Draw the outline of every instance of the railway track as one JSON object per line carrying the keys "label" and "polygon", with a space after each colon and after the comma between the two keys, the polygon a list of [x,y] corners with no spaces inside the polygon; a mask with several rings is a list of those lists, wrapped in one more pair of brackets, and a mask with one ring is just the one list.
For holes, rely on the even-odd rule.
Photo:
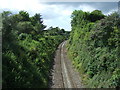
{"label": "railway track", "polygon": [[65,45],[66,45],[66,41],[64,41],[64,42],[60,44],[57,51],[56,50],[56,54],[55,56],[53,69],[52,76],[52,83],[50,87],[53,88],[83,88],[83,85],[81,84],[81,80],[78,72],[76,71],[75,70],[72,65],[71,61],[67,58],[67,51]]}

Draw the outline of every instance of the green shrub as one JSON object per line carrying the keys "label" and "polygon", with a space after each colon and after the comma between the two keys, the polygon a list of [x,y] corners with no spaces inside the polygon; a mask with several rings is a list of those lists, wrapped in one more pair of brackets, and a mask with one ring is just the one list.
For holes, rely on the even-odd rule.
{"label": "green shrub", "polygon": [[[87,12],[84,12],[80,10],[75,10],[72,14],[72,20],[71,22],[72,30],[70,34],[70,38],[69,38],[67,47],[68,51],[68,54],[72,60],[72,61],[74,65],[81,74],[86,85],[86,87],[93,88],[105,88],[116,87],[120,86],[120,80],[119,75],[120,77],[119,69],[117,68],[120,68],[120,44],[120,28],[119,26],[120,18],[119,18],[117,13],[114,13],[109,16],[107,16],[103,15],[101,11],[98,11],[96,10],[91,13]],[[88,77],[83,77],[86,76]]]}

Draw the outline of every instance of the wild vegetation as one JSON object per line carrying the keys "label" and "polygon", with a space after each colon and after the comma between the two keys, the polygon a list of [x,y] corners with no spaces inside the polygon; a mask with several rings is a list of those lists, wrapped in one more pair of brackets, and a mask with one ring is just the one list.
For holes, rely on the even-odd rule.
{"label": "wild vegetation", "polygon": [[2,82],[2,87],[5,88],[43,88],[48,87],[48,85],[50,70],[53,61],[54,55],[53,55],[56,49],[60,43],[68,37],[69,32],[67,32],[63,29],[57,28],[59,27],[54,28],[52,27],[46,30],[45,31],[46,26],[43,23],[43,21],[40,14],[35,14],[35,15],[31,17],[28,15],[30,14],[25,11],[21,11],[17,14],[13,14],[9,11],[4,11],[2,14],[2,21],[3,25],[2,32],[3,41],[2,44],[3,44],[2,51],[2,75],[3,73]]}
{"label": "wild vegetation", "polygon": [[100,11],[96,10],[90,13],[88,12],[84,12],[80,10],[75,10],[71,16],[71,22],[72,30],[69,37],[69,33],[64,30],[58,27],[54,27],[56,28],[51,27],[48,29],[44,29],[47,27],[43,24],[43,20],[40,14],[36,14],[30,17],[26,11],[21,11],[17,14],[13,14],[9,11],[4,11],[2,14],[2,24],[0,24],[2,27],[2,55],[2,84],[3,88],[44,88],[48,87],[49,78],[50,72],[52,65],[55,51],[60,43],[66,39],[69,38],[67,46],[69,56],[73,63],[75,67],[80,73],[83,79],[85,87],[96,88],[111,88],[120,87],[120,31],[120,16],[116,13],[106,16]]}
{"label": "wild vegetation", "polygon": [[67,47],[68,49],[68,54],[72,60],[73,64],[78,71],[79,71],[82,76],[85,87],[94,88],[112,88],[119,87],[120,85],[120,20],[119,16],[116,12],[111,14],[111,15],[106,16],[102,14],[102,12],[98,10],[96,10],[90,13],[88,12],[84,12],[80,10],[76,10],[72,13],[71,18],[72,19],[71,22],[72,30],[70,34],[70,36]]}

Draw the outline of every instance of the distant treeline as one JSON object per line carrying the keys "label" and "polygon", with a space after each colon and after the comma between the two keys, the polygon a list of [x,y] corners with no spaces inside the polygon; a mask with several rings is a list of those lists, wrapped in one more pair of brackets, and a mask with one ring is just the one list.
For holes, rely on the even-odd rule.
{"label": "distant treeline", "polygon": [[68,54],[72,60],[74,65],[80,73],[82,77],[85,87],[94,88],[111,88],[120,87],[120,19],[118,13],[112,13],[111,15],[105,16],[101,11],[97,10],[94,11],[90,13],[88,12],[84,12],[80,10],[76,10],[72,13],[71,18],[72,19],[71,22],[72,30],[70,34],[70,36],[67,47],[68,49]]}
{"label": "distant treeline", "polygon": [[13,14],[9,11],[4,11],[2,14],[2,21],[3,25],[2,32],[2,40],[3,38],[2,47],[2,87],[5,88],[44,88],[48,87],[49,77],[50,73],[50,69],[51,69],[54,56],[54,53],[59,44],[64,40],[68,38],[69,34],[69,32],[67,32],[63,29],[61,29],[57,27],[56,28],[50,27],[49,29],[45,30],[46,26],[43,23],[43,21],[40,14],[35,14],[35,15],[31,17],[28,15],[30,14],[25,11],[21,11],[17,14]]}

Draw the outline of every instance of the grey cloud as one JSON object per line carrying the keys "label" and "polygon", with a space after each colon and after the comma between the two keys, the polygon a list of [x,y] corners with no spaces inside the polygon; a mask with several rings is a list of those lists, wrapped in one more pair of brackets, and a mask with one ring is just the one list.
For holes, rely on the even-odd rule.
{"label": "grey cloud", "polygon": [[45,4],[52,5],[63,5],[65,9],[66,8],[71,7],[76,8],[80,6],[86,4],[84,5],[88,5],[100,10],[104,13],[106,13],[114,9],[117,9],[118,7],[118,3],[116,2],[48,2]]}
{"label": "grey cloud", "polygon": [[40,0],[40,2],[118,2],[120,0]]}
{"label": "grey cloud", "polygon": [[[48,2],[43,4],[51,5],[62,6],[62,9],[61,10],[72,8],[72,10],[79,9],[77,8],[81,6],[82,8],[82,5],[86,5],[102,11],[104,14],[108,13],[112,10],[117,9],[118,5],[118,3],[116,2]],[[65,24],[60,24],[63,23],[63,21],[58,22],[60,23],[55,23],[57,22],[59,17],[63,17],[57,12],[57,13],[50,9],[49,9],[45,11],[44,10],[43,15],[44,19],[48,20],[52,20],[48,23],[49,22],[45,22],[49,25],[48,26],[52,25],[54,26],[58,25],[57,26],[65,28],[66,30],[70,30],[70,22],[71,21],[67,20],[69,22],[65,23],[64,21]],[[65,18],[70,18],[69,16],[67,17],[65,15]],[[59,8],[61,8],[60,6]],[[53,19],[54,17],[54,21]]]}

